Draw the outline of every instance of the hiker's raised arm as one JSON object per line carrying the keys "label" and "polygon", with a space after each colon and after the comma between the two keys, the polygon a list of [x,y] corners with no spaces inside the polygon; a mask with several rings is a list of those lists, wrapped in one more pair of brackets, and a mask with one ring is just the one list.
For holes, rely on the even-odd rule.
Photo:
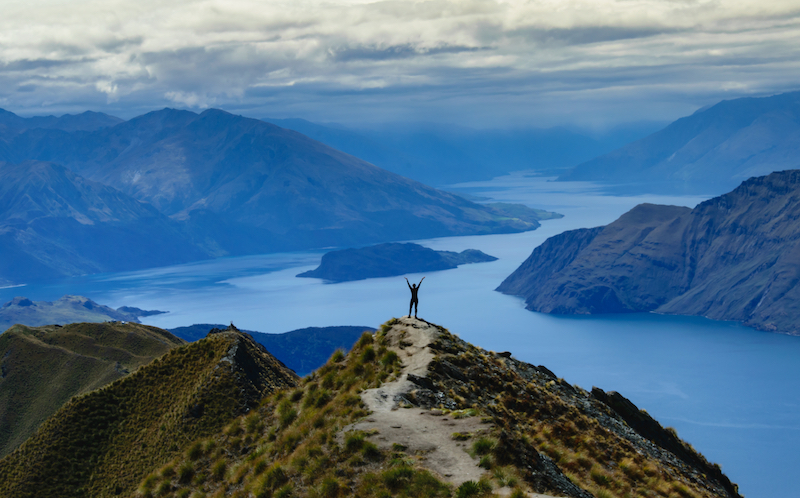
{"label": "hiker's raised arm", "polygon": [[420,287],[422,282],[425,278],[426,277],[422,277],[422,278],[417,286],[418,287]]}
{"label": "hiker's raised arm", "polygon": [[407,282],[408,287],[411,289],[411,285],[406,276],[405,278]]}

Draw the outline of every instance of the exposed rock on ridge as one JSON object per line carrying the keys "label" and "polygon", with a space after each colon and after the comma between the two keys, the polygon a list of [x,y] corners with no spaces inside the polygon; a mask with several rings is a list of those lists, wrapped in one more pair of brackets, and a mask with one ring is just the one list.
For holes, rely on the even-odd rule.
{"label": "exposed rock on ridge", "polygon": [[[634,494],[637,488],[657,487],[656,480],[667,483],[675,489],[690,489],[699,496],[739,496],[737,488],[713,465],[643,412],[638,411],[628,400],[614,393],[614,399],[623,399],[626,407],[633,407],[646,430],[627,425],[628,412],[617,412],[612,403],[604,403],[588,392],[557,378],[545,367],[537,367],[514,359],[505,354],[496,354],[474,347],[444,330],[430,347],[438,354],[431,363],[428,376],[437,392],[445,394],[438,406],[477,407],[491,414],[498,429],[498,460],[506,460],[524,471],[523,476],[537,491],[569,496],[586,496],[586,489],[595,494],[608,483],[615,482],[616,490]],[[643,483],[643,472],[658,478],[649,484]],[[641,458],[647,454],[647,463]]]}
{"label": "exposed rock on ridge", "polygon": [[[520,362],[505,354],[497,355],[472,346],[440,327],[421,320],[407,317],[388,322],[384,335],[389,349],[399,355],[404,367],[394,380],[362,392],[362,399],[372,413],[364,420],[344,430],[364,430],[381,448],[390,449],[396,442],[427,457],[421,463],[457,486],[467,480],[478,480],[484,471],[465,453],[466,447],[454,442],[450,434],[470,434],[474,438],[491,435],[497,438],[496,457],[499,464],[513,464],[535,492],[574,497],[587,498],[611,482],[615,482],[615,491],[635,492],[637,488],[647,489],[650,485],[640,481],[637,469],[642,455],[648,455],[649,474],[677,489],[691,489],[700,496],[738,497],[738,490],[722,472],[688,445],[616,392],[606,393],[596,388],[590,393],[556,378],[548,369]],[[471,409],[490,414],[492,420],[460,417],[458,411]],[[442,411],[454,411],[456,416],[442,417]]]}
{"label": "exposed rock on ridge", "polygon": [[549,313],[580,314],[649,311],[674,314],[698,315],[720,320],[736,320],[758,329],[795,334],[800,333],[800,190],[800,170],[789,170],[747,180],[732,192],[706,201],[692,209],[672,206],[639,205],[606,227],[570,231],[549,239],[535,249],[529,258],[496,289],[525,298],[528,309]]}

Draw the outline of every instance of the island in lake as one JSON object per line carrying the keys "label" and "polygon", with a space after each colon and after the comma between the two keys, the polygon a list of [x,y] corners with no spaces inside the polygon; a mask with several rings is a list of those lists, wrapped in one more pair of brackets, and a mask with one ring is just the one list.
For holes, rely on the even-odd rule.
{"label": "island in lake", "polygon": [[401,275],[411,273],[430,272],[451,269],[463,264],[494,261],[498,259],[475,249],[468,249],[461,252],[437,251],[412,243],[386,243],[373,246],[332,251],[323,255],[320,266],[315,269],[296,275],[300,277],[318,278],[333,282],[341,282]]}

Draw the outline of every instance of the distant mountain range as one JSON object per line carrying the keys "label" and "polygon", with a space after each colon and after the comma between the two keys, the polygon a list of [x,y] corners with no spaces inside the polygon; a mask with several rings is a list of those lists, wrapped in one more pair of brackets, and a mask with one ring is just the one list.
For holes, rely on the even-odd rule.
{"label": "distant mountain range", "polygon": [[165,108],[121,123],[108,116],[96,114],[57,118],[19,118],[5,111],[0,116],[6,124],[0,132],[0,235],[4,240],[0,284],[47,276],[133,269],[215,257],[457,235],[517,232],[536,228],[537,224],[394,174],[292,131],[214,109],[198,114]]}
{"label": "distant mountain range", "polygon": [[319,124],[300,119],[283,119],[263,118],[268,122],[302,133],[329,146],[365,160],[382,168],[427,184],[438,186],[467,181],[490,179],[513,171],[534,169],[545,174],[556,175],[559,171],[613,150],[661,128],[662,124],[650,122],[636,123],[594,135],[562,128],[494,129],[484,130],[429,124],[412,124],[355,128],[332,124]]}
{"label": "distant mountain range", "polygon": [[558,178],[565,181],[598,181],[623,185],[623,189],[633,192],[644,191],[713,194],[728,192],[749,177],[765,175],[775,171],[797,168],[800,164],[800,91],[763,98],[743,98],[726,101],[699,110],[690,116],[679,119],[660,131],[579,165]]}
{"label": "distant mountain range", "polygon": [[150,316],[165,313],[157,310],[142,310],[138,308],[125,306],[115,309],[97,303],[83,296],[66,295],[54,302],[38,301],[32,301],[24,297],[18,297],[0,306],[0,334],[14,324],[22,324],[26,326],[33,327],[48,325],[63,325],[80,322],[129,321],[139,323],[138,317]]}
{"label": "distant mountain range", "polygon": [[26,161],[20,164],[0,163],[0,280],[17,282],[79,274],[129,270],[152,266],[160,266],[208,258],[208,253],[196,246],[180,225],[155,209],[152,205],[138,201],[113,188],[86,179],[63,167],[52,163]]}
{"label": "distant mountain range", "polygon": [[89,111],[76,115],[66,114],[60,117],[52,116],[42,116],[27,118],[21,117],[11,112],[0,109],[0,132],[7,135],[22,132],[26,130],[40,129],[59,130],[67,132],[82,131],[93,131],[123,123],[122,119],[102,113]]}
{"label": "distant mountain range", "polygon": [[524,297],[529,310],[560,314],[616,313],[650,311],[672,314],[698,315],[720,320],[735,320],[762,330],[800,334],[800,176],[800,170],[789,170],[747,180],[730,193],[706,201],[693,208],[644,204],[636,207],[605,227],[569,231],[550,238],[534,250],[530,257],[497,288],[500,292]]}

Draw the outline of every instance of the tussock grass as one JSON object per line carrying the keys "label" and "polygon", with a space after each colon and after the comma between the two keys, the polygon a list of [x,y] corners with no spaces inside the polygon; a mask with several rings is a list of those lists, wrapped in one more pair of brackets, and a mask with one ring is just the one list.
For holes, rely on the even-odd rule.
{"label": "tussock grass", "polygon": [[[142,496],[174,496],[180,489],[197,487],[195,482],[210,475],[212,481],[222,481],[223,477],[212,472],[206,462],[220,458],[221,453],[213,442],[195,442],[218,432],[246,408],[246,400],[240,396],[242,389],[235,372],[228,368],[218,368],[234,342],[231,335],[219,334],[172,350],[162,357],[102,389],[74,398],[43,424],[39,431],[16,451],[0,462],[0,496],[57,496],[61,498],[90,496],[97,497],[131,495],[137,488]],[[239,419],[227,429],[231,441],[241,450],[251,445]],[[155,468],[160,468],[155,476],[145,477]]]}
{"label": "tussock grass", "polygon": [[[671,498],[694,498],[718,496],[700,474],[688,472],[680,467],[646,456],[627,439],[602,426],[594,415],[583,410],[575,400],[588,397],[588,393],[577,387],[569,386],[561,379],[554,379],[535,370],[528,370],[524,376],[519,369],[528,368],[513,360],[503,359],[465,343],[444,330],[432,348],[439,353],[432,365],[434,382],[439,390],[444,392],[456,407],[448,413],[467,413],[469,409],[491,415],[484,418],[503,430],[496,430],[493,437],[484,436],[473,442],[470,452],[484,469],[495,471],[494,479],[500,486],[509,483],[505,475],[496,473],[498,468],[509,469],[527,465],[520,455],[539,453],[547,455],[572,482],[596,496],[626,497],[641,496]],[[456,380],[447,373],[454,367],[470,374],[467,381]],[[604,405],[593,409],[603,414]],[[446,368],[439,368],[443,361],[449,362]],[[518,485],[520,481],[516,478],[512,483]],[[664,430],[674,436],[674,431]],[[682,475],[680,482],[674,478]]]}
{"label": "tussock grass", "polygon": [[[164,496],[175,496],[179,489],[190,489],[194,493],[209,496],[285,497],[292,496],[327,497],[349,496],[366,497],[408,496],[406,497],[452,497],[452,489],[425,471],[414,466],[412,460],[383,452],[361,431],[350,431],[337,437],[339,430],[369,414],[358,395],[362,390],[377,386],[385,379],[399,371],[399,357],[386,348],[384,333],[379,332],[374,335],[365,332],[347,355],[336,351],[324,366],[304,379],[301,386],[293,390],[276,392],[265,399],[259,407],[246,416],[229,423],[219,434],[199,443],[202,448],[213,448],[192,461],[195,475],[208,475],[209,479],[182,485],[178,475],[149,477],[139,486],[140,496],[149,496],[146,491],[167,484]],[[188,449],[173,460],[172,465],[179,469],[190,459]],[[393,451],[401,452],[406,449],[399,445]],[[242,440],[243,435],[251,436],[251,441]]]}
{"label": "tussock grass", "polygon": [[16,325],[0,335],[0,360],[7,375],[0,385],[0,395],[5,409],[0,420],[0,459],[8,454],[31,436],[42,423],[72,397],[103,387],[161,356],[171,349],[184,344],[182,340],[161,329],[138,324],[104,323],[76,323],[60,327],[30,327]]}

